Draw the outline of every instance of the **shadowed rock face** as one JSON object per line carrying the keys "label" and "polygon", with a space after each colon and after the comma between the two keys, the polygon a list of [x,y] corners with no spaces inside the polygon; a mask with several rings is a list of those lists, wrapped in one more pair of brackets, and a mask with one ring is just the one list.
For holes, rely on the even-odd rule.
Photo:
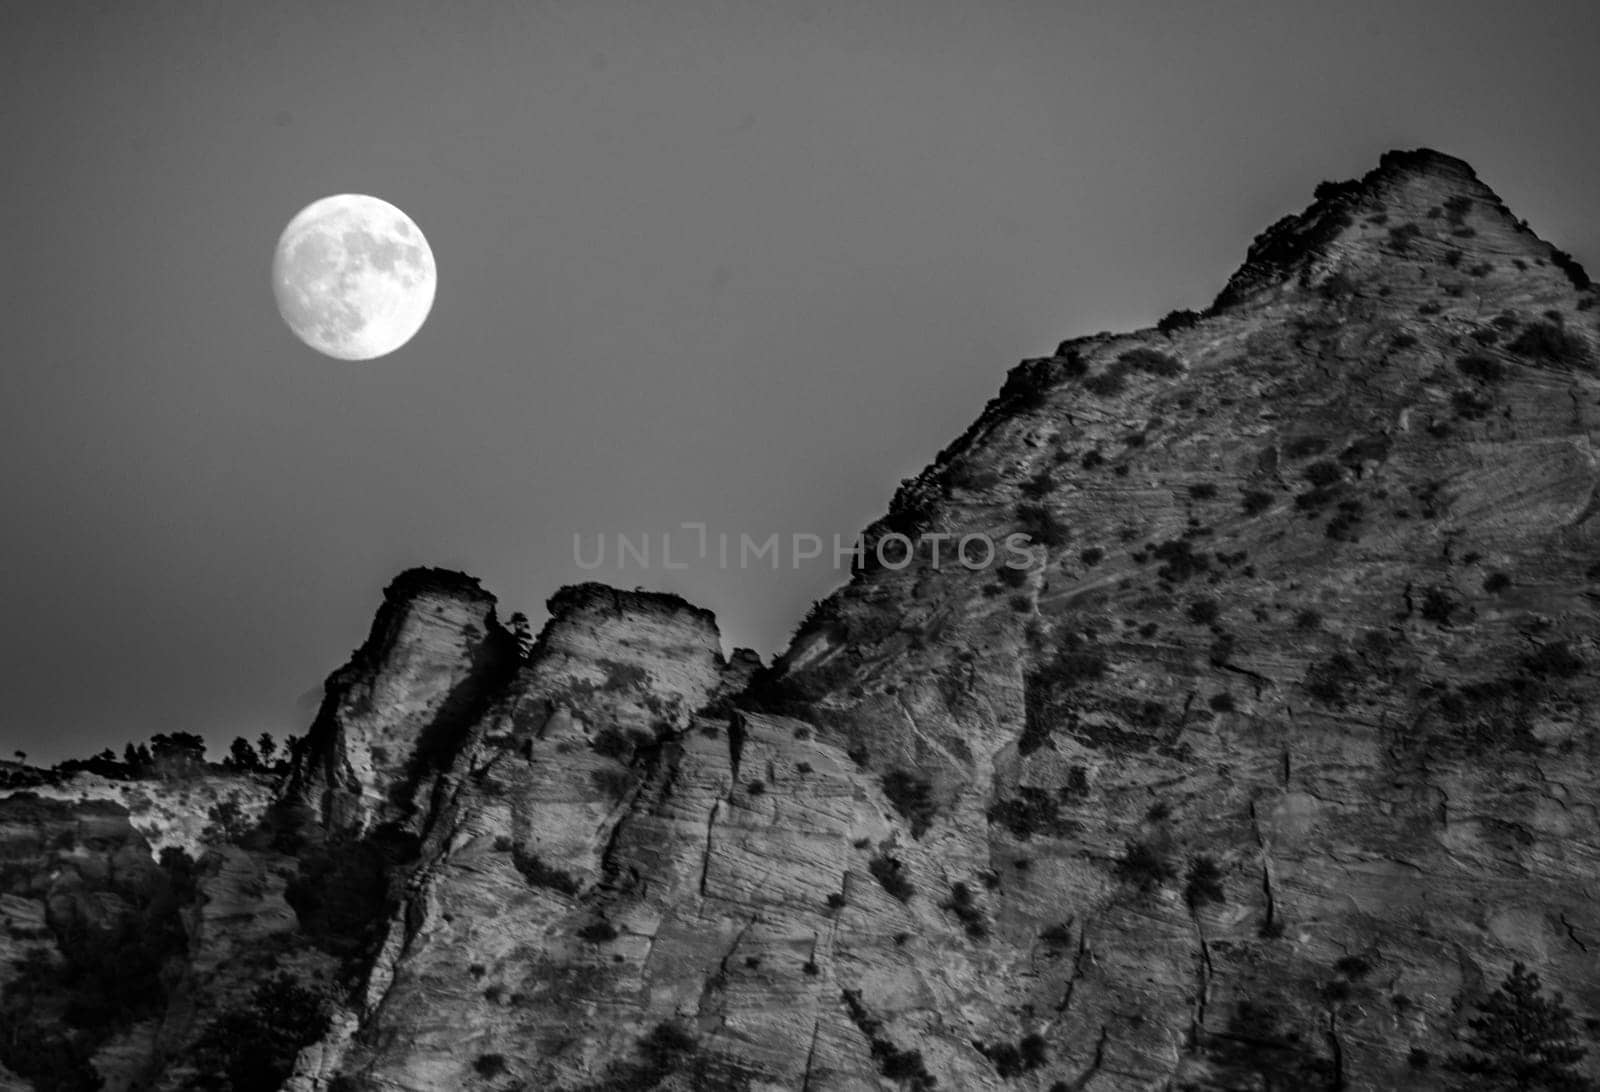
{"label": "shadowed rock face", "polygon": [[0,1006],[0,1078],[17,1081],[10,1068],[42,1079],[41,1087],[76,1089],[95,1086],[89,1056],[97,1050],[113,1065],[141,1072],[160,1043],[162,1018],[183,992],[175,978],[186,957],[185,925],[180,912],[189,880],[153,862],[147,841],[132,827],[127,809],[105,800],[60,801],[21,791],[0,800],[0,965],[5,968]]}
{"label": "shadowed rock face", "polygon": [[[321,1026],[278,1045],[293,1089],[1434,1089],[1473,1003],[1521,959],[1583,1015],[1600,1016],[1600,762],[1594,727],[1597,472],[1591,434],[1600,404],[1594,294],[1572,261],[1529,233],[1460,160],[1422,151],[1390,154],[1363,180],[1320,186],[1314,205],[1267,230],[1209,311],[1132,334],[1081,339],[1019,366],[973,426],[902,490],[868,539],[893,531],[1035,535],[1034,566],[1019,578],[919,556],[901,570],[871,562],[812,613],[773,668],[722,655],[712,616],[674,597],[585,585],[555,595],[546,627],[524,657],[475,580],[431,569],[404,574],[389,588],[368,641],[338,673],[273,812],[254,835],[205,857],[186,921],[200,922],[173,951],[190,1001],[167,1006],[161,1049],[97,1046],[94,1061],[118,1088],[136,1071],[180,1088],[208,1028],[278,971],[333,985]],[[8,912],[38,895],[6,887]]]}

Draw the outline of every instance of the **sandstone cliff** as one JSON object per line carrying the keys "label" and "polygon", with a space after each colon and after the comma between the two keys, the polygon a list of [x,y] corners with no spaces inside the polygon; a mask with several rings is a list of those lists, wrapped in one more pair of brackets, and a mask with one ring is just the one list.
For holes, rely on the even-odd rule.
{"label": "sandstone cliff", "polygon": [[[140,924],[153,938],[139,965],[163,985],[91,1037],[63,1006],[107,993],[98,978],[64,992],[40,972],[5,984],[5,1004],[35,997],[33,1020],[118,1088],[213,1086],[335,1089],[1439,1089],[1472,1007],[1520,960],[1587,1017],[1600,1016],[1600,750],[1594,719],[1600,573],[1595,425],[1600,405],[1595,292],[1573,260],[1535,237],[1461,161],[1422,151],[1390,154],[1362,180],[1319,186],[1314,205],[1265,231],[1210,309],[1127,335],[1095,335],[1019,365],[973,426],[900,491],[868,542],[899,534],[925,543],[904,566],[869,553],[848,584],[815,608],[772,668],[722,656],[712,615],[673,597],[584,585],[556,594],[545,629],[524,653],[476,580],[432,569],[405,573],[390,586],[367,641],[338,673],[293,767],[253,831],[159,867],[119,806],[15,796],[0,801],[9,956],[94,966],[70,908],[93,904],[101,939]],[[965,568],[951,552],[963,535],[1032,538],[1031,569]],[[0,1060],[27,1077],[47,1070],[14,1043]],[[261,1050],[224,1050],[217,1028]]]}

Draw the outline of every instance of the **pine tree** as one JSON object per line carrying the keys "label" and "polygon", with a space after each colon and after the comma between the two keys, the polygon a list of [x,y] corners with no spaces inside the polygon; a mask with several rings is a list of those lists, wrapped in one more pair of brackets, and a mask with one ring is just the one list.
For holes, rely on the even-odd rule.
{"label": "pine tree", "polygon": [[517,644],[519,655],[525,658],[532,649],[533,639],[529,620],[523,612],[516,612],[511,615],[509,621],[512,632]]}
{"label": "pine tree", "polygon": [[264,765],[271,766],[277,749],[277,743],[271,734],[263,731],[257,739],[257,749]]}
{"label": "pine tree", "polygon": [[203,765],[205,761],[206,746],[202,737],[193,733],[175,732],[168,734],[156,734],[151,737],[151,745],[155,758],[176,766]]}
{"label": "pine tree", "polygon": [[1457,1086],[1464,1090],[1549,1090],[1553,1092],[1587,1092],[1595,1087],[1572,1068],[1586,1055],[1586,1048],[1577,1045],[1573,1014],[1559,993],[1544,997],[1539,977],[1519,962],[1514,965],[1510,975],[1494,992],[1476,1005],[1479,1014],[1468,1020],[1468,1031],[1462,1036],[1469,1050],[1451,1056],[1448,1067],[1471,1078]]}
{"label": "pine tree", "polygon": [[253,745],[243,737],[236,737],[230,746],[229,758],[224,762],[229,768],[240,771],[255,771],[261,769],[261,761]]}

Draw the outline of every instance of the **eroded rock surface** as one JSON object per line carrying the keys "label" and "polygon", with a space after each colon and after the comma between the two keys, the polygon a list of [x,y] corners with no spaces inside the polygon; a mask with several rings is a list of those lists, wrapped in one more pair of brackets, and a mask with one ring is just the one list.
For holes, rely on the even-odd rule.
{"label": "eroded rock surface", "polygon": [[[388,590],[369,639],[336,675],[293,769],[252,834],[206,852],[172,916],[169,993],[91,1053],[111,1087],[175,1088],[228,1060],[203,1046],[222,1013],[248,1012],[274,975],[329,986],[278,1050],[291,1089],[1065,1089],[1438,1088],[1472,1006],[1521,960],[1585,1017],[1600,1017],[1600,749],[1594,727],[1600,561],[1594,424],[1600,405],[1595,294],[1577,265],[1526,230],[1460,160],[1424,151],[1390,154],[1363,180],[1320,186],[1313,206],[1266,231],[1208,312],[1168,316],[1157,329],[1077,340],[1018,366],[973,426],[902,490],[868,537],[947,535],[902,568],[872,560],[810,614],[773,668],[723,654],[711,614],[673,597],[584,585],[556,594],[545,629],[525,654],[474,579],[433,569],[403,574]],[[70,897],[115,921],[152,868],[150,846],[110,804],[0,800],[12,942],[64,959],[51,879],[71,823],[104,830]],[[971,570],[953,561],[957,540],[1030,534],[1031,568]]]}

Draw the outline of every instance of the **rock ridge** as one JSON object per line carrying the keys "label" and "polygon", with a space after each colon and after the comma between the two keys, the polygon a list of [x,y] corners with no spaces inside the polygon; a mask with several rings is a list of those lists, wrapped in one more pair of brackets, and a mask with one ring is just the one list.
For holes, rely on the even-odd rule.
{"label": "rock ridge", "polygon": [[1475,210],[1475,218],[1487,218],[1523,237],[1518,249],[1540,258],[1556,255],[1569,267],[1575,288],[1587,288],[1588,277],[1568,255],[1538,241],[1527,227],[1514,219],[1503,202],[1463,160],[1426,148],[1384,153],[1377,166],[1359,179],[1319,184],[1313,203],[1301,212],[1281,218],[1252,242],[1243,265],[1234,273],[1207,312],[1213,315],[1252,301],[1295,280],[1315,280],[1351,250],[1371,251],[1378,248],[1404,249],[1411,236],[1398,221],[1390,233],[1362,232],[1356,222],[1365,217],[1377,217],[1381,227],[1398,208],[1421,219],[1442,220],[1451,227],[1453,249],[1471,251],[1477,228],[1465,225],[1468,210]]}
{"label": "rock ridge", "polygon": [[[902,488],[867,536],[928,531],[1030,539],[1028,569],[864,563],[812,609],[770,669],[745,649],[724,657],[713,614],[674,596],[581,583],[555,593],[541,635],[522,650],[475,579],[445,570],[408,570],[390,585],[363,647],[335,675],[274,815],[202,859],[176,919],[157,906],[175,988],[161,1013],[80,1046],[111,1088],[178,1088],[204,1064],[222,1073],[239,1056],[209,1053],[220,1029],[254,1028],[263,986],[287,978],[315,1010],[272,1060],[292,1092],[437,1089],[958,1090],[1438,1090],[1473,1012],[1516,962],[1532,966],[1583,1022],[1600,1016],[1600,681],[1600,448],[1600,308],[1580,269],[1517,221],[1461,160],[1417,149],[1389,154],[1359,182],[1323,184],[1309,209],[1270,228],[1206,314],[1173,313],[1152,329],[1075,339],[1015,367],[975,423]],[[58,870],[127,920],[130,890],[189,884],[130,868],[132,887],[100,882],[149,849],[108,810],[12,797],[0,801],[0,830],[29,879],[0,886],[0,907],[23,933],[48,920]],[[48,930],[25,938],[44,960],[74,958],[67,935]],[[0,1061],[36,1080],[44,1061],[13,1050]],[[64,1012],[69,996],[38,987],[40,1012]],[[72,823],[110,832],[88,846]]]}

